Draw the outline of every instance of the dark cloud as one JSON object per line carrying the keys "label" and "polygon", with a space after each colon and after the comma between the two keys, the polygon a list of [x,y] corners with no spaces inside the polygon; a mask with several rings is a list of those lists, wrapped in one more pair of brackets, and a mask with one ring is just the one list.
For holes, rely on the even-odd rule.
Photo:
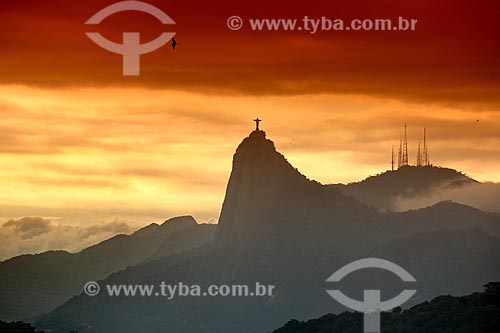
{"label": "dark cloud", "polygon": [[[498,17],[499,2],[493,1],[446,0],[434,2],[388,0],[383,2],[366,0],[346,1],[319,1],[309,4],[299,1],[269,1],[259,0],[241,3],[225,0],[164,2],[160,0],[148,1],[167,12],[177,23],[174,28],[182,45],[174,52],[166,47],[141,58],[141,78],[125,78],[121,76],[121,60],[119,56],[103,50],[91,42],[84,34],[89,28],[82,23],[112,1],[74,0],[70,8],[64,0],[54,0],[41,6],[38,0],[3,0],[0,4],[0,21],[6,27],[0,34],[1,83],[17,83],[46,87],[77,86],[131,86],[155,89],[164,88],[223,94],[278,95],[313,93],[356,93],[418,101],[430,101],[444,103],[499,106],[500,75],[498,33],[500,29]],[[226,29],[226,18],[237,14],[245,18],[301,18],[305,15],[315,18],[327,17],[344,19],[385,18],[396,19],[400,16],[418,19],[417,31],[322,32],[314,35],[304,32],[253,32],[246,26],[237,32]],[[155,38],[162,30],[161,25],[146,15],[131,12],[112,15],[97,28],[102,34],[113,40],[121,40],[122,31],[140,31],[145,41]]]}

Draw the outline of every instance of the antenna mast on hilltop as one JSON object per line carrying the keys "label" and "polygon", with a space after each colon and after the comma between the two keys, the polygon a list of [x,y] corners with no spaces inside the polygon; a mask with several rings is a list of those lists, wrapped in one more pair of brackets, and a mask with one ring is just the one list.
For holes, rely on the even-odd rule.
{"label": "antenna mast on hilltop", "polygon": [[391,170],[394,171],[395,161],[394,149],[394,145],[392,145],[392,153],[391,166]]}
{"label": "antenna mast on hilltop", "polygon": [[430,165],[429,156],[428,150],[426,142],[426,127],[424,127],[424,133],[423,150],[423,164],[424,166],[428,166]]}
{"label": "antenna mast on hilltop", "polygon": [[[400,137],[400,142],[398,151],[397,162],[397,169],[409,165],[408,143],[407,134],[407,125],[405,121],[404,136]],[[428,147],[427,142],[426,127],[424,127],[423,146],[422,150],[421,140],[419,140],[417,153],[416,158],[416,166],[430,166],[430,160]],[[392,145],[392,151],[391,170],[395,170],[395,160],[394,145]]]}
{"label": "antenna mast on hilltop", "polygon": [[398,151],[398,170],[402,165],[402,140],[400,136],[400,143]]}
{"label": "antenna mast on hilltop", "polygon": [[421,141],[419,141],[418,146],[417,158],[417,162],[416,163],[418,167],[422,166],[422,158],[421,145]]}
{"label": "antenna mast on hilltop", "polygon": [[405,121],[404,141],[403,142],[402,162],[402,166],[408,165],[408,150],[407,131],[407,126]]}

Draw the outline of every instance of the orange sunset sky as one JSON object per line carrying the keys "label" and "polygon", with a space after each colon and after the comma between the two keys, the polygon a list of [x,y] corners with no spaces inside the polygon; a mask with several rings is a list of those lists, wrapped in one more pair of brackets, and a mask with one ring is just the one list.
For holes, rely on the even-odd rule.
{"label": "orange sunset sky", "polygon": [[[426,125],[432,164],[455,168],[479,180],[500,182],[500,135],[500,2],[483,0],[356,1],[146,1],[165,11],[177,23],[166,27],[154,18],[138,11],[113,14],[96,27],[85,26],[85,21],[104,7],[117,1],[75,0],[1,0],[0,5],[0,163],[0,223],[28,216],[44,217],[51,223],[77,226],[113,222],[142,225],[182,214],[191,214],[201,221],[215,222],[221,206],[235,148],[254,129],[253,117],[263,118],[261,126],[288,160],[308,177],[324,183],[353,182],[390,168],[391,146],[398,145],[405,120],[408,124],[410,159],[414,163],[418,142]],[[345,19],[406,17],[418,19],[417,31],[355,31],[331,32],[252,31],[247,25],[237,32],[227,29],[226,20],[231,14],[247,18],[280,18],[325,17]],[[143,42],[154,39],[163,31],[174,31],[179,45],[175,51],[168,45],[141,57],[141,76],[123,77],[121,56],[104,50],[85,37],[85,32],[94,30],[119,43],[123,31],[139,31]]]}

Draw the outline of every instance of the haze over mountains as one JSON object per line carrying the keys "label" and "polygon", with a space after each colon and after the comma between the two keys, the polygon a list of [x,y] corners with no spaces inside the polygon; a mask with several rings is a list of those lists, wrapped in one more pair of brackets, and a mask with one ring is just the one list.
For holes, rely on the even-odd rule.
{"label": "haze over mountains", "polygon": [[387,171],[378,175],[369,177],[362,181],[345,185],[339,185],[339,189],[345,194],[349,195],[380,210],[397,210],[397,199],[415,198],[429,195],[438,188],[458,188],[478,182],[453,169],[430,166],[422,166],[420,167],[405,165],[394,171]]}
{"label": "haze over mountains", "polygon": [[362,181],[345,185],[341,184],[331,185],[339,188],[343,193],[353,197],[382,211],[402,211],[429,206],[444,200],[451,200],[476,207],[487,211],[500,212],[500,184],[479,182],[458,171],[448,168],[432,166],[411,166],[407,165],[393,171],[387,171],[377,175],[369,177]]}
{"label": "haze over mountains", "polygon": [[[82,295],[73,298],[37,322],[37,327],[60,332],[85,328],[97,332],[265,332],[280,327],[292,318],[302,320],[345,310],[324,292],[329,287],[325,281],[338,268],[356,259],[373,256],[392,260],[416,276],[418,293],[407,305],[414,304],[441,294],[465,294],[480,290],[484,284],[500,279],[500,215],[450,202],[443,202],[427,208],[400,213],[382,212],[343,193],[338,186],[325,185],[309,180],[288,163],[262,131],[255,131],[239,145],[233,160],[233,166],[214,241],[206,245],[126,269],[113,274],[99,282],[101,286],[113,284],[138,284],[157,285],[163,282],[175,284],[180,282],[205,286],[216,284],[244,284],[253,285],[257,282],[275,285],[275,294],[270,297],[180,297],[169,300],[158,297],[110,297],[102,293],[93,297]],[[402,285],[386,274],[363,272],[341,286],[354,296],[371,287],[382,290],[384,296],[399,293]]]}
{"label": "haze over mountains", "polygon": [[129,236],[121,234],[76,253],[69,253],[65,251],[51,251],[35,255],[22,255],[0,263],[0,318],[4,320],[25,320],[36,317],[49,312],[70,298],[80,293],[84,284],[89,281],[103,279],[110,274],[134,265],[173,254],[204,244],[212,239],[216,227],[209,225],[199,225],[190,215],[167,220],[161,225],[151,224],[135,232]]}
{"label": "haze over mountains", "polygon": [[[62,222],[56,218],[37,216],[27,216],[20,218],[11,218],[0,225],[0,262],[18,255],[38,253],[54,250],[65,250],[69,252],[78,252],[82,250],[119,234],[130,234],[138,228],[122,220],[117,218],[107,221],[102,221],[98,223],[86,224],[75,223],[69,224]],[[42,215],[42,212],[35,211],[29,213],[33,213]]]}

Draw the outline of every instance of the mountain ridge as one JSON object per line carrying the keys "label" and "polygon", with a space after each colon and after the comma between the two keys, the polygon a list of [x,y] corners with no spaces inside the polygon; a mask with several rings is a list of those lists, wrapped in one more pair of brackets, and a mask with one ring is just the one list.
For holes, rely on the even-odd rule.
{"label": "mountain ridge", "polygon": [[[130,235],[120,234],[75,253],[64,251],[49,251],[38,254],[22,255],[11,258],[0,263],[0,318],[7,320],[25,320],[38,316],[51,310],[80,292],[84,283],[104,278],[112,273],[133,265],[139,264],[148,260],[158,251],[160,246],[170,238],[177,231],[195,229],[198,225],[192,216],[182,216],[169,219],[161,225],[151,224],[138,230]],[[172,243],[176,245],[165,248],[163,255],[203,244],[211,239],[211,234],[206,232],[191,239],[184,236],[185,244]]]}
{"label": "mountain ridge", "polygon": [[[102,294],[91,298],[85,295],[76,296],[39,321],[39,326],[59,332],[81,328],[81,323],[88,323],[97,332],[121,331],[126,332],[146,331],[151,332],[262,332],[282,325],[291,318],[307,319],[332,311],[342,311],[343,307],[335,303],[326,293],[325,279],[336,270],[346,264],[381,250],[381,257],[401,253],[400,266],[411,264],[412,253],[418,255],[422,243],[429,242],[428,260],[422,260],[418,274],[422,295],[429,297],[447,293],[458,294],[481,286],[485,279],[500,276],[500,272],[487,270],[497,264],[497,256],[491,256],[490,251],[498,251],[500,241],[490,235],[500,235],[500,215],[470,209],[470,214],[457,214],[463,207],[454,203],[439,204],[435,207],[403,213],[389,212],[383,213],[342,193],[338,189],[309,180],[289,164],[262,131],[254,131],[236,150],[214,243],[209,244],[114,273],[99,283],[106,285],[115,284],[138,284],[157,285],[163,282],[208,285],[253,284],[257,282],[275,285],[277,294],[264,298],[182,298],[178,299],[110,297]],[[459,279],[452,285],[445,283],[449,273],[434,258],[443,258]],[[469,234],[472,250],[460,246],[463,236]],[[364,290],[366,286],[353,281],[349,286],[355,290]],[[441,233],[449,234],[446,243],[436,241]],[[374,282],[373,277],[364,273],[362,281]],[[477,252],[484,260],[474,260]],[[469,232],[476,227],[481,233]],[[395,292],[396,284],[387,292]],[[409,248],[405,240],[412,240]],[[192,313],[196,313],[196,320],[192,320]],[[470,280],[469,270],[475,279]],[[390,248],[384,252],[384,245]]]}
{"label": "mountain ridge", "polygon": [[433,191],[439,189],[445,189],[460,188],[469,185],[481,183],[460,172],[450,168],[434,166],[403,166],[395,170],[389,170],[373,176],[370,176],[360,181],[347,184],[331,184],[330,186],[336,187],[345,194],[353,197],[381,211],[397,210],[397,199],[406,199],[429,195]]}

